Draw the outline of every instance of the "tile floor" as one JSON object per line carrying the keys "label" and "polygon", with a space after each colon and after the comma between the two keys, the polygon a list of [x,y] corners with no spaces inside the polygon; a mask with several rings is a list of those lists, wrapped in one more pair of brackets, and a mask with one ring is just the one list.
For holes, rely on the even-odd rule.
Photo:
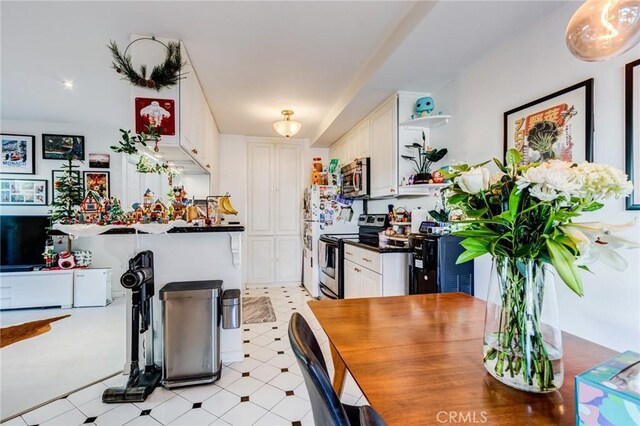
{"label": "tile floor", "polygon": [[[143,403],[118,404],[102,404],[100,395],[109,386],[122,386],[127,377],[119,375],[75,393],[9,421],[5,425],[53,425],[68,426],[84,424],[107,425],[228,425],[305,426],[314,424],[308,394],[300,371],[289,344],[287,331],[290,317],[293,312],[299,312],[307,319],[322,347],[327,363],[331,364],[327,339],[306,303],[312,297],[301,287],[268,288],[246,289],[243,296],[269,296],[278,319],[273,323],[243,324],[243,333],[245,358],[240,362],[223,365],[222,378],[214,384],[181,388],[170,390],[159,388]],[[343,403],[355,405],[367,404],[366,400],[352,378],[348,376],[342,398]]]}

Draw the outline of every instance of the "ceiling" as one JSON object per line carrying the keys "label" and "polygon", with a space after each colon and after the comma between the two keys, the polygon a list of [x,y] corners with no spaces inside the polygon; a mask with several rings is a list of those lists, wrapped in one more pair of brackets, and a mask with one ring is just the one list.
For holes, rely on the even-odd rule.
{"label": "ceiling", "polygon": [[[257,136],[276,136],[270,124],[280,118],[280,109],[295,110],[294,118],[303,123],[303,130],[296,136],[311,138],[316,146],[328,146],[395,90],[433,91],[488,50],[555,10],[562,2],[517,1],[487,2],[408,2],[398,1],[198,2],[176,1],[150,2],[20,2],[2,1],[0,5],[1,19],[1,118],[53,122],[93,123],[125,128],[131,119],[122,104],[130,101],[129,88],[110,67],[111,59],[105,45],[112,39],[124,47],[131,33],[150,34],[183,40],[221,132]],[[74,90],[65,90],[59,82],[71,78],[75,84]]]}

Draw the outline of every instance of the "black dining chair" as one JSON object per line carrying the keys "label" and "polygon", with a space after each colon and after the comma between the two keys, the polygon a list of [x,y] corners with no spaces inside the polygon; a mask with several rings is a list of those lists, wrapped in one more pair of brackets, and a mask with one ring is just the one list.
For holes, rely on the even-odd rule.
{"label": "black dining chair", "polygon": [[304,317],[298,313],[294,313],[291,317],[288,331],[290,343],[303,375],[310,399],[315,424],[325,426],[385,426],[386,424],[375,410],[369,406],[360,407],[342,404],[338,396],[333,389],[327,370],[326,364],[318,342]]}

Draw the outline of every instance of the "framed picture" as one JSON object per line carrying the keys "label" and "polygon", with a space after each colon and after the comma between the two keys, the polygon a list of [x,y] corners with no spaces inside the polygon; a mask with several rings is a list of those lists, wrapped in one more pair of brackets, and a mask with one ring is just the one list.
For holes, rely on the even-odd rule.
{"label": "framed picture", "polygon": [[110,198],[110,183],[109,172],[99,171],[84,171],[83,174],[85,195],[89,190],[94,191],[98,193],[101,197],[106,198]]}
{"label": "framed picture", "polygon": [[43,159],[64,160],[71,154],[77,160],[85,160],[85,145],[84,136],[63,135],[43,134],[43,148],[42,146]]}
{"label": "framed picture", "polygon": [[[51,191],[51,202],[57,199],[58,195],[59,181],[64,175],[64,170],[52,170]],[[73,172],[78,180],[80,179],[80,172],[76,170]]]}
{"label": "framed picture", "polygon": [[593,161],[593,79],[589,79],[511,110],[504,113],[504,151],[514,147],[523,154],[523,163],[540,162],[550,159],[558,159],[574,162]]}
{"label": "framed picture", "polygon": [[89,168],[110,168],[110,154],[88,154],[89,162]]}
{"label": "framed picture", "polygon": [[633,192],[626,198],[626,210],[640,210],[640,58],[626,65],[625,70],[625,156],[626,172],[634,187]]}
{"label": "framed picture", "polygon": [[145,98],[135,98],[135,111],[136,133],[147,133],[146,126],[152,126],[157,128],[156,133],[163,135],[175,135],[175,101],[171,99]]}
{"label": "framed picture", "polygon": [[26,135],[4,134],[1,135],[1,152],[2,160],[0,166],[0,173],[11,174],[35,174],[35,137],[31,135]]}
{"label": "framed picture", "polygon": [[21,179],[0,179],[0,205],[27,206],[46,206],[48,202],[47,180]]}

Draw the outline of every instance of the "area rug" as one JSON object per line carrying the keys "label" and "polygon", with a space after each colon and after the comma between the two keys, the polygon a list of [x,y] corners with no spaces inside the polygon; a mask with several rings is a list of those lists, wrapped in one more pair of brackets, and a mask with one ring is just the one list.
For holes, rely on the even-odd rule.
{"label": "area rug", "polygon": [[243,297],[242,301],[243,301],[242,311],[243,317],[243,324],[263,323],[276,321],[276,317],[270,298],[266,296],[261,297]]}
{"label": "area rug", "polygon": [[46,333],[51,330],[51,323],[72,316],[70,315],[65,315],[56,317],[29,322],[26,323],[8,327],[0,328],[0,348]]}

